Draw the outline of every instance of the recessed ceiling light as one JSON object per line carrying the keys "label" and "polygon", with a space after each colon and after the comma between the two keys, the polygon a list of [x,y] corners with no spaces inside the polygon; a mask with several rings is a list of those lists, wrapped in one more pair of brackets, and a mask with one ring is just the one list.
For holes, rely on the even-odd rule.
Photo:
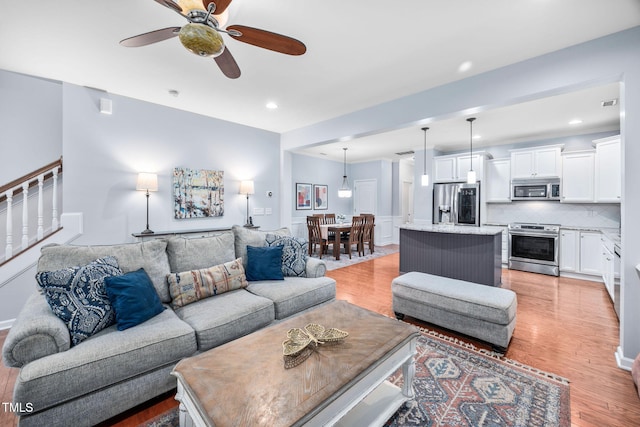
{"label": "recessed ceiling light", "polygon": [[576,125],[581,124],[584,122],[580,119],[574,119],[569,122],[569,125]]}
{"label": "recessed ceiling light", "polygon": [[472,65],[473,65],[471,61],[465,61],[459,65],[458,70],[461,74],[462,73],[469,71],[472,67]]}
{"label": "recessed ceiling light", "polygon": [[269,102],[266,104],[266,108],[269,109],[273,110],[278,108],[278,105],[274,102]]}

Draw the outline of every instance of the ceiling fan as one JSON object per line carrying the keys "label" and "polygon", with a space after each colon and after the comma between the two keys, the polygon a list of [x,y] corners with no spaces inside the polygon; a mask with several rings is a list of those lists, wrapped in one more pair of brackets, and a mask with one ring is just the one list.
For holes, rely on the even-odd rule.
{"label": "ceiling fan", "polygon": [[169,27],[134,36],[120,41],[121,45],[128,47],[140,47],[172,38],[177,36],[185,48],[197,55],[213,58],[225,76],[234,79],[239,77],[241,73],[237,64],[225,43],[220,33],[225,33],[235,39],[255,46],[290,55],[303,55],[306,51],[306,46],[302,42],[290,37],[251,27],[239,25],[232,25],[222,30],[220,23],[221,17],[227,9],[232,0],[176,0],[154,0],[158,3],[178,13],[190,22],[181,27]]}

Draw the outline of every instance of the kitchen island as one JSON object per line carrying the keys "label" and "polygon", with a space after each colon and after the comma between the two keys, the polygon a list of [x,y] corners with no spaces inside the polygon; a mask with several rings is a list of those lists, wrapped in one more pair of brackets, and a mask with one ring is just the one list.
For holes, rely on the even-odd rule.
{"label": "kitchen island", "polygon": [[501,273],[502,229],[497,227],[480,227],[445,225],[423,225],[405,224],[400,227],[400,274],[415,271],[467,281],[492,286],[501,286]]}

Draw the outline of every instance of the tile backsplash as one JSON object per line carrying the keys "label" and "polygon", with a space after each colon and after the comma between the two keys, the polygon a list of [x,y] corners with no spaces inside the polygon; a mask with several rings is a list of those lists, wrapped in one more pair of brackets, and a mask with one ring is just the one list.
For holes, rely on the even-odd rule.
{"label": "tile backsplash", "polygon": [[597,228],[620,228],[620,204],[568,204],[551,201],[520,201],[510,203],[488,203],[486,219],[482,223],[492,223],[507,224],[515,222],[558,224],[565,226],[592,227]]}

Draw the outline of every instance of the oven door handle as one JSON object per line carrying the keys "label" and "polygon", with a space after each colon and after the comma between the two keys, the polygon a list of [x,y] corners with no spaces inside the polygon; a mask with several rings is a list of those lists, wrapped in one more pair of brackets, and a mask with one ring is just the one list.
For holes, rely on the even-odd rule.
{"label": "oven door handle", "polygon": [[553,233],[555,232],[547,233],[540,233],[536,232],[534,233],[523,231],[511,231],[510,229],[509,234],[514,235],[520,236],[535,237],[549,237],[553,238],[559,236],[559,233]]}

